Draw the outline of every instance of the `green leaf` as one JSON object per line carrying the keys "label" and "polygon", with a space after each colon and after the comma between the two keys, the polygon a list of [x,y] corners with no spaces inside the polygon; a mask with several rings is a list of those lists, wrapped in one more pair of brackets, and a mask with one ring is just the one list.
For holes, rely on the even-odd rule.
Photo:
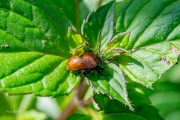
{"label": "green leaf", "polygon": [[120,113],[118,114],[108,114],[103,116],[102,120],[118,120],[116,119],[123,120],[147,120],[143,118],[142,117],[131,114],[124,113]]}
{"label": "green leaf", "polygon": [[[171,86],[177,85],[178,87],[179,85],[175,83],[179,82],[180,75],[179,72],[180,68],[180,64],[179,64],[176,65],[174,66],[169,70],[162,76],[161,81],[169,81],[169,83],[172,82],[171,84],[173,83],[175,84]],[[178,57],[178,63],[180,62],[180,57]],[[179,90],[179,87],[178,88]]]}
{"label": "green leaf", "polygon": [[76,32],[70,28],[69,27],[68,32],[67,39],[70,51],[71,54],[74,55],[79,55],[79,56],[86,52],[88,52],[90,48],[89,41],[82,35]]}
{"label": "green leaf", "polygon": [[[128,110],[128,107],[124,106],[124,104],[119,101],[114,99],[110,99],[110,98],[106,96],[108,95],[96,94],[94,96],[95,101],[97,102],[99,107],[103,110],[104,110],[105,113],[118,113]],[[150,104],[150,100],[145,96],[141,89],[130,84],[126,85],[128,86],[128,95],[134,108],[136,109],[140,109],[138,107],[145,105]]]}
{"label": "green leaf", "polygon": [[74,25],[76,26],[77,22],[78,22],[80,21],[76,21],[76,17],[80,17],[76,15],[78,14],[75,12],[77,12],[75,6],[76,8],[75,2],[71,0],[71,2],[69,2],[65,0],[52,0],[53,3],[60,8],[61,8],[66,15],[73,24]]}
{"label": "green leaf", "polygon": [[97,75],[96,78],[91,76],[88,77],[88,80],[89,78],[91,84],[97,94],[98,93],[107,94],[110,98],[119,100],[120,101],[124,104],[128,105],[130,109],[133,109],[130,103],[128,98],[126,86],[126,82],[122,71],[118,66],[112,63],[108,63],[104,71],[104,75],[106,76],[101,76]]}
{"label": "green leaf", "polygon": [[67,26],[69,26],[69,22],[67,20],[67,23],[64,15],[60,9],[59,9],[50,2],[48,1],[40,1],[36,0],[32,2],[28,1],[15,0],[15,1],[9,0],[11,1],[5,1],[1,0],[0,3],[0,9],[1,7],[0,14],[0,35],[1,33],[0,40],[0,46],[7,45],[9,46],[7,50],[6,47],[1,47],[1,51],[6,51],[10,52],[19,51],[17,52],[24,51],[34,51],[52,54],[64,56],[63,57],[71,56],[68,52],[69,50],[65,40],[67,31]]}
{"label": "green leaf", "polygon": [[160,120],[164,120],[159,114],[159,110],[158,110],[154,107],[150,105],[146,105],[144,106],[143,106],[139,108],[135,111],[135,114],[140,116],[146,119],[147,120],[153,120],[151,119]]}
{"label": "green leaf", "polygon": [[77,33],[70,28],[68,30],[68,40],[69,48],[72,49],[73,49],[83,44],[86,40],[86,38],[82,36],[82,35]]}
{"label": "green leaf", "polygon": [[114,18],[114,16],[115,2],[110,2],[110,3],[103,6],[96,10],[95,12],[91,12],[88,17],[85,21],[82,27],[82,31],[85,36],[89,39],[93,49],[94,49],[94,52],[97,53],[101,47],[102,51],[107,44],[111,38],[113,34]]}
{"label": "green leaf", "polygon": [[180,53],[180,39],[179,33],[180,29],[179,25],[180,21],[180,8],[178,7],[180,4],[179,0],[166,0],[162,1],[152,0],[143,0],[145,1],[137,0],[133,0],[126,4],[126,5],[120,13],[116,22],[116,29],[115,31],[118,35],[120,32],[131,32],[128,40],[124,42],[125,46],[120,46],[124,49],[129,50],[129,53],[124,54],[117,58],[116,60],[119,64],[123,70],[130,79],[147,87],[152,87],[152,84],[158,80],[162,75],[164,73],[169,69],[175,64]]}
{"label": "green leaf", "polygon": [[109,41],[109,46],[108,44],[107,49],[119,48],[123,48],[124,46],[128,44],[129,36],[130,36],[130,32],[123,32],[125,33],[120,33],[115,36],[110,40],[112,41]]}
{"label": "green leaf", "polygon": [[119,56],[124,53],[129,51],[125,50],[124,48],[123,50],[123,46],[127,45],[128,43],[129,38],[130,34],[130,32],[122,32],[124,33],[120,33],[114,36],[108,43],[108,44],[103,52],[103,61],[109,61],[117,56]]}
{"label": "green leaf", "polygon": [[44,1],[36,0],[32,1],[28,0],[24,1],[20,0],[12,0],[8,1],[0,0],[0,47],[1,45],[0,54],[0,90],[6,91],[10,94],[35,93],[35,95],[46,96],[51,96],[55,97],[61,95],[68,94],[77,85],[80,80],[80,77],[74,77],[70,72],[66,70],[67,59],[71,56],[69,52],[69,48],[66,40],[67,30],[70,25],[66,18],[60,9],[55,6],[51,1]]}
{"label": "green leaf", "polygon": [[146,86],[147,87],[151,87],[153,83],[157,81],[162,75],[164,73],[174,65],[177,61],[177,59],[180,53],[179,48],[180,50],[180,40],[176,40],[178,41],[168,41],[155,44],[136,50],[129,54],[125,54],[117,58],[117,59],[115,60],[119,62],[121,67],[128,77],[132,80],[138,83],[140,83]]}
{"label": "green leaf", "polygon": [[119,12],[119,8],[120,9],[125,5],[128,0],[116,0],[115,13],[116,16]]}
{"label": "green leaf", "polygon": [[163,118],[159,115],[158,111],[159,112],[157,109],[150,105],[145,105],[140,107],[135,111],[124,111],[124,114],[123,112],[119,113],[114,113],[102,115],[103,119],[101,120],[117,120],[117,118],[120,119],[125,120],[123,119],[128,120],[133,120],[131,119],[136,120],[163,120]]}
{"label": "green leaf", "polygon": [[67,60],[65,60],[62,58],[58,56],[49,55],[45,55],[33,52],[23,52],[19,53],[10,53],[0,54],[1,59],[0,60],[1,65],[0,84],[1,89],[7,91],[11,94],[29,93],[33,93],[33,91],[36,95],[49,96],[56,96],[62,94],[66,94],[70,92],[79,81],[80,79],[79,77],[75,77],[68,71],[66,69]]}
{"label": "green leaf", "polygon": [[66,119],[68,120],[92,120],[92,117],[88,115],[82,114],[75,114],[71,115],[71,116]]}

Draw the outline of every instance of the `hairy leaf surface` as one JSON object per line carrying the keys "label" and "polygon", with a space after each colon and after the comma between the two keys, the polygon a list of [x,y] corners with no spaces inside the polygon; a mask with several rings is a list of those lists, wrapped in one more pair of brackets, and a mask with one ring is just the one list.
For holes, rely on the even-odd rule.
{"label": "hairy leaf surface", "polygon": [[49,1],[44,1],[36,0],[32,1],[28,0],[10,0],[8,1],[0,0],[0,65],[0,90],[6,91],[10,94],[35,93],[35,95],[44,96],[57,96],[67,94],[76,86],[80,79],[80,77],[74,77],[70,72],[66,70],[67,59],[71,56],[69,52],[69,48],[66,40],[68,27],[72,25],[68,22],[62,11],[51,2]]}
{"label": "hairy leaf surface", "polygon": [[118,34],[121,32],[129,32],[130,34],[129,38],[124,41],[118,41],[125,46],[118,46],[124,49],[129,50],[129,53],[124,54],[116,59],[119,64],[128,77],[135,82],[140,83],[148,87],[151,87],[153,83],[157,81],[162,75],[164,73],[169,69],[176,63],[177,63],[177,59],[180,53],[180,38],[179,34],[180,28],[179,26],[180,22],[180,7],[179,9],[180,1],[178,0],[163,0],[165,1],[147,0],[142,1],[140,0],[130,0],[124,7],[119,14],[116,23],[116,28],[115,32]]}

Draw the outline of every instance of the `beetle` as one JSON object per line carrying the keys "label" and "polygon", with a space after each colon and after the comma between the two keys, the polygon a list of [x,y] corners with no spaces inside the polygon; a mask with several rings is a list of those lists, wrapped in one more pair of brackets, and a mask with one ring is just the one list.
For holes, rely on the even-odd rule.
{"label": "beetle", "polygon": [[66,69],[72,71],[78,71],[77,75],[78,74],[83,74],[85,76],[90,73],[92,73],[92,75],[94,75],[93,73],[95,69],[99,75],[100,74],[102,76],[103,76],[103,72],[104,68],[100,66],[101,64],[100,60],[95,54],[91,53],[85,53],[80,56],[75,55],[71,57],[68,61]]}

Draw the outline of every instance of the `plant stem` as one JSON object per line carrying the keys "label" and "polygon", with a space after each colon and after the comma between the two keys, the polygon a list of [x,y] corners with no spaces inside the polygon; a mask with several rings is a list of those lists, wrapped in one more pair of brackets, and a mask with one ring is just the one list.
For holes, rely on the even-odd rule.
{"label": "plant stem", "polygon": [[87,84],[85,79],[87,78],[83,77],[82,77],[81,81],[77,87],[75,93],[75,95],[73,99],[62,113],[61,116],[56,120],[67,120],[65,119],[76,111],[77,107],[83,104],[83,99],[87,91],[89,86]]}
{"label": "plant stem", "polygon": [[98,120],[98,118],[96,114],[92,109],[87,106],[84,107],[84,108],[89,114],[89,116],[90,114],[93,119],[94,120]]}
{"label": "plant stem", "polygon": [[76,22],[75,20],[76,24],[76,29],[79,33],[80,31],[80,14],[79,5],[79,1],[78,0],[74,0],[75,7],[75,11],[76,19],[75,18]]}
{"label": "plant stem", "polygon": [[101,0],[99,0],[98,3],[98,7],[100,7],[103,1]]}

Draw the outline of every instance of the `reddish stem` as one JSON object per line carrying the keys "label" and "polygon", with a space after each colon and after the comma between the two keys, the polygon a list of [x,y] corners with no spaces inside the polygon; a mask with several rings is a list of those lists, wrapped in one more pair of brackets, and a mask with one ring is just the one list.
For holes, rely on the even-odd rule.
{"label": "reddish stem", "polygon": [[76,89],[74,98],[73,99],[62,113],[61,116],[56,120],[66,120],[66,118],[75,112],[78,106],[83,105],[84,101],[83,103],[83,99],[87,91],[89,86],[87,84],[85,79],[87,78],[83,77],[82,78],[80,84],[78,85]]}

